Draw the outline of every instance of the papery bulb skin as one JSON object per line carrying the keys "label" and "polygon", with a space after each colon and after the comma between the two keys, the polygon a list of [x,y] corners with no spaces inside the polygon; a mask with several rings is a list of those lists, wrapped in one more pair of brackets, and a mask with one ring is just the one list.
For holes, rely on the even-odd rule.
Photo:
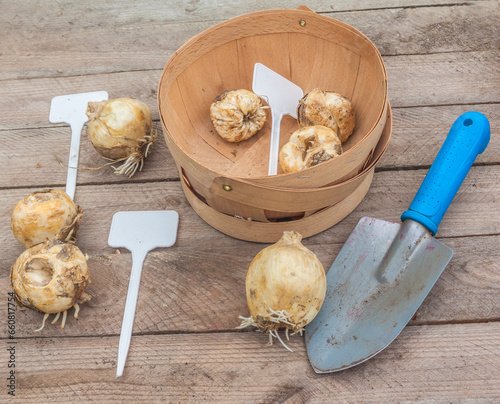
{"label": "papery bulb skin", "polygon": [[17,301],[23,306],[49,314],[63,312],[76,305],[84,303],[92,298],[84,291],[91,282],[85,255],[75,245],[54,240],[49,242],[38,244],[24,251],[17,259],[11,269],[10,280]]}
{"label": "papery bulb skin", "polygon": [[26,249],[36,244],[54,239],[58,239],[62,241],[75,242],[83,214],[82,208],[74,203],[70,197],[63,191],[55,189],[49,189],[32,193],[21,200],[15,205],[11,214],[11,228],[14,236]]}
{"label": "papery bulb skin", "polygon": [[144,102],[128,97],[123,97],[97,102],[89,102],[86,113],[89,119],[87,126],[87,135],[97,153],[106,158],[115,161],[126,161],[114,172],[118,174],[125,174],[131,177],[138,168],[142,168],[144,158],[148,155],[151,146],[156,140],[156,134],[153,130],[153,126],[150,109]]}
{"label": "papery bulb skin", "polygon": [[297,172],[329,160],[341,155],[343,151],[340,139],[335,131],[327,127],[318,125],[300,128],[291,135],[289,140],[281,149],[279,155],[280,166],[285,173]]}
{"label": "papery bulb skin", "polygon": [[309,126],[320,125],[328,127],[337,133],[342,143],[346,142],[353,132],[355,125],[355,115],[353,106],[350,100],[340,94],[330,91],[326,91],[316,88],[305,95],[300,101],[297,109],[298,121],[300,127]]}
{"label": "papery bulb skin", "polygon": [[266,113],[259,97],[254,93],[248,90],[242,89],[226,90],[216,97],[210,108],[210,115],[211,121],[218,134],[225,140],[229,142],[240,142],[249,139],[260,131],[264,125],[266,120]]}
{"label": "papery bulb skin", "polygon": [[299,332],[317,315],[324,301],[326,292],[326,278],[323,266],[315,254],[301,243],[302,236],[297,232],[285,231],[281,239],[276,243],[265,248],[257,254],[251,263],[246,278],[246,287],[247,301],[251,318],[260,331],[268,332],[284,328]]}

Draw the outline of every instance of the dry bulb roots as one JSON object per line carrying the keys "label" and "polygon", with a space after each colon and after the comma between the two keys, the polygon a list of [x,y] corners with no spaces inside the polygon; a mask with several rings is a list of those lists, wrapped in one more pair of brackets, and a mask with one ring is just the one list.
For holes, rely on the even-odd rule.
{"label": "dry bulb roots", "polygon": [[302,236],[297,232],[285,231],[281,239],[276,243],[265,248],[257,254],[250,264],[246,279],[246,294],[250,316],[246,317],[240,316],[242,323],[238,328],[253,326],[258,330],[269,335],[269,343],[272,344],[272,339],[276,338],[289,350],[277,331],[283,329],[288,340],[290,330],[294,334],[301,334],[304,328],[318,313],[323,303],[326,292],[326,278],[323,267],[315,254],[301,243]]}
{"label": "dry bulb roots", "polygon": [[114,167],[115,173],[132,177],[137,170],[141,171],[144,163],[144,159],[149,155],[152,144],[156,141],[157,132],[153,127],[150,109],[146,104],[133,98],[125,97],[99,102],[89,102],[86,113],[89,119],[87,127],[87,134],[96,152],[107,159],[122,165]]}

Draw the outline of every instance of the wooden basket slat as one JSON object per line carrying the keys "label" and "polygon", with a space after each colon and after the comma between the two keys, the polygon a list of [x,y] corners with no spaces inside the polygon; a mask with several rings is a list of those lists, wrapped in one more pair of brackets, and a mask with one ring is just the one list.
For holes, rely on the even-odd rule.
{"label": "wooden basket slat", "polygon": [[[294,33],[289,34],[290,41],[293,45],[290,48],[290,65],[294,66],[291,75],[291,80],[302,88],[305,94],[317,87],[327,91],[334,91],[339,93],[352,100],[352,98],[361,59],[360,55],[349,49],[339,46],[335,43],[323,41],[319,41],[314,37],[309,37],[302,34]],[[348,69],[343,68],[347,64],[352,68]],[[325,55],[335,55],[335,57],[325,57]]]}
{"label": "wooden basket slat", "polygon": [[[219,153],[232,162],[236,162],[240,157],[244,156],[247,150],[251,148],[262,134],[253,137],[245,142],[235,143],[228,142],[221,138],[215,130],[209,118],[210,107],[216,96],[227,90],[241,88],[251,89],[251,82],[245,86],[241,86],[242,80],[238,58],[226,58],[225,55],[238,53],[238,46],[236,42],[230,42],[216,48],[211,52],[204,55],[194,64],[188,67],[177,80],[181,94],[187,94],[184,98],[186,116],[184,120],[192,125],[192,136],[198,136],[206,142],[215,152]],[[215,155],[217,165],[220,157]],[[224,59],[224,63],[217,62]]]}
{"label": "wooden basket slat", "polygon": [[[184,122],[184,116],[186,116],[185,105],[179,86],[175,82],[170,90],[168,98],[162,103],[162,107],[169,118],[169,122],[168,127],[162,118],[161,120],[164,136],[168,146],[175,160],[181,160],[184,166],[189,160],[190,164],[199,166],[200,170],[207,171],[203,168],[215,162],[222,170],[226,170],[230,167],[232,163],[219,153],[213,154],[213,148],[205,142],[201,141],[197,136],[191,122]],[[188,149],[192,151],[188,155],[183,151]]]}
{"label": "wooden basket slat", "polygon": [[199,200],[185,184],[181,181],[184,192],[188,201],[195,211],[203,220],[216,229],[230,236],[240,239],[248,241],[268,243],[273,243],[279,240],[285,230],[293,230],[298,232],[305,238],[312,236],[331,227],[343,219],[355,209],[367,193],[373,178],[373,169],[358,188],[350,195],[338,204],[332,206],[311,214],[298,220],[279,222],[266,223],[242,219],[219,212]]}
{"label": "wooden basket slat", "polygon": [[[223,174],[228,177],[247,179],[260,178],[265,178],[268,171],[270,141],[269,141],[271,129],[270,127],[271,119],[269,118],[266,122],[262,130],[257,135],[258,139],[248,151]],[[292,133],[298,129],[298,125],[297,120],[289,116],[284,116],[281,123],[280,138],[280,149],[289,139]],[[278,163],[278,175],[284,173]]]}

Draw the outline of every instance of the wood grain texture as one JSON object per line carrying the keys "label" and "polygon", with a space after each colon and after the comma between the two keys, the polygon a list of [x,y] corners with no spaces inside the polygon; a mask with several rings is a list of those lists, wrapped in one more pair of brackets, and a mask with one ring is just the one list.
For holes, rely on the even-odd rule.
{"label": "wood grain texture", "polygon": [[[235,240],[222,235],[204,223],[189,206],[178,182],[166,182],[96,185],[76,187],[75,202],[83,207],[84,214],[77,244],[90,254],[97,254],[108,250],[107,243],[108,232],[113,214],[120,210],[155,210],[170,209],[177,210],[181,217],[177,242],[181,246],[196,242],[199,246],[219,238],[220,246],[231,245]],[[468,175],[440,225],[438,236],[442,238],[481,235],[492,235],[500,233],[500,218],[495,214],[498,208],[496,204],[500,197],[500,186],[497,179],[500,169],[496,166],[473,167]],[[397,222],[401,214],[410,204],[416,191],[426,174],[426,170],[414,170],[390,171],[376,173],[368,194],[354,212],[334,227],[309,239],[308,244],[343,243],[361,216],[367,215]],[[6,251],[11,251],[9,258],[16,258],[15,252],[20,252],[10,229],[10,215],[15,203],[30,193],[31,189],[20,188],[1,191],[0,196],[0,238]],[[8,255],[3,255],[0,260],[6,259]]]}
{"label": "wood grain texture", "polygon": [[307,359],[302,337],[291,338],[290,345],[295,352],[291,353],[279,345],[265,346],[267,339],[260,333],[249,332],[191,335],[154,335],[133,337],[124,376],[115,379],[115,369],[118,338],[57,338],[20,340],[17,346],[19,361],[23,365],[18,375],[18,397],[23,403],[80,401],[123,402],[133,397],[137,400],[151,402],[248,402],[269,403],[276,402],[341,403],[364,402],[428,402],[439,403],[460,402],[491,403],[500,397],[499,357],[500,353],[500,327],[497,323],[485,324],[406,327],[396,341],[375,358],[355,368],[339,373],[315,375]]}
{"label": "wood grain texture", "polygon": [[[54,29],[63,28],[70,22],[77,26],[104,26],[113,28],[117,26],[135,24],[143,26],[144,21],[149,22],[208,21],[225,20],[246,13],[262,9],[279,8],[296,8],[305,3],[294,0],[275,0],[271,2],[260,0],[247,1],[241,0],[236,0],[229,3],[217,3],[212,0],[200,0],[187,3],[181,0],[174,0],[169,2],[168,7],[164,7],[164,2],[156,0],[145,0],[140,3],[132,2],[124,2],[120,5],[108,3],[104,4],[96,0],[89,0],[84,4],[74,4],[71,0],[47,2],[55,7],[46,11],[37,7],[38,0],[28,0],[24,2],[24,9],[12,2],[5,2],[3,9],[6,20],[11,21],[19,21],[21,12],[25,9],[32,12],[27,18],[36,26],[27,26],[26,30],[33,29],[45,23],[46,15],[53,15],[65,18],[54,21]],[[306,3],[308,7],[319,13],[346,11],[357,11],[379,9],[452,5],[467,4],[471,1],[459,0],[394,0],[390,1],[378,0],[359,0],[354,5],[348,0],[329,1],[311,0]],[[100,16],[115,15],[115,20],[104,19],[95,21]],[[96,13],[92,19],[91,10],[95,9]]]}
{"label": "wood grain texture", "polygon": [[[48,121],[51,99],[57,95],[96,91],[103,89],[108,92],[110,98],[129,96],[139,99],[147,104],[151,108],[153,120],[158,120],[158,111],[156,103],[156,92],[161,72],[157,69],[152,71],[128,72],[82,76],[38,78],[34,79],[0,81],[0,105],[3,110],[3,114],[0,118],[0,130],[7,129],[22,129],[26,128],[35,129],[42,127],[56,127]],[[61,124],[57,126],[69,127]]]}
{"label": "wood grain texture", "polygon": [[[219,187],[213,190],[212,183],[215,176],[222,174],[230,179],[240,176],[266,185],[294,188],[323,186],[356,174],[378,142],[384,129],[387,118],[387,75],[381,58],[371,42],[342,23],[308,11],[286,10],[269,10],[253,16],[245,15],[226,22],[195,37],[180,49],[174,58],[167,63],[159,85],[159,103],[162,126],[175,142],[186,145],[182,150],[171,149],[172,154],[182,168],[186,170],[200,162],[197,158],[200,149],[205,146],[203,165],[186,173],[187,179],[203,185],[199,186],[192,182],[192,189],[207,199],[217,196],[224,203],[227,192],[218,193]],[[342,154],[326,163],[284,176],[267,176],[267,160],[256,159],[255,154],[262,156],[269,155],[269,143],[257,141],[223,148],[217,145],[221,141],[207,113],[214,98],[228,88],[243,88],[251,85],[254,65],[259,62],[271,67],[278,73],[293,80],[292,70],[295,74],[295,81],[306,92],[316,88],[336,88],[343,94],[348,94],[353,103],[356,116],[356,129],[342,147]],[[232,185],[234,189],[227,197],[232,203],[232,208],[219,211],[244,216],[247,205],[275,212],[270,218],[280,218],[290,216],[288,212],[301,212],[293,207],[284,208],[283,202],[291,198],[277,190],[258,189],[249,182]],[[228,160],[236,162],[238,154],[251,153],[252,160],[241,157],[245,162],[244,169],[227,168]],[[259,132],[260,139],[269,139],[271,132],[270,127],[264,127]],[[283,145],[297,125],[294,129],[281,132],[279,143]],[[302,212],[329,206],[325,203],[312,207],[303,202]],[[304,193],[312,202],[318,202],[321,197],[312,193]],[[298,48],[308,48],[307,56],[288,50]],[[267,232],[254,226],[253,234],[263,237]],[[309,21],[305,26],[289,23],[303,18]],[[253,195],[238,199],[230,195],[246,192]],[[177,87],[182,95],[183,102],[178,102]],[[225,227],[239,227],[243,222],[238,222]],[[324,75],[329,68],[337,74]],[[302,232],[311,224],[296,228]],[[268,92],[270,104],[272,109],[272,92]],[[303,185],[303,176],[308,176],[307,185]],[[236,59],[239,66],[232,66]],[[265,203],[275,198],[274,203]],[[301,70],[295,73],[297,65]],[[339,214],[337,221],[344,217]],[[218,223],[224,218],[217,218]]]}
{"label": "wood grain texture", "polygon": [[[0,188],[16,187],[23,186],[64,187],[66,183],[67,167],[71,136],[71,130],[69,126],[55,126],[30,129],[19,129],[0,132],[0,174]],[[78,185],[87,184],[147,181],[156,180],[170,180],[179,178],[177,170],[162,135],[161,127],[158,131],[158,138],[154,145],[150,148],[150,152],[145,160],[142,171],[137,171],[132,180],[126,176],[114,174],[113,166],[117,166],[97,154],[87,136],[85,125],[81,136],[77,178]],[[36,150],[36,154],[32,154],[27,150]]]}
{"label": "wood grain texture", "polygon": [[497,103],[500,90],[500,77],[498,73],[500,66],[500,56],[497,50],[490,51],[420,55],[415,55],[396,57],[388,56],[384,58],[388,72],[389,90],[389,96],[392,106],[426,106],[460,104],[471,104],[480,99],[482,103]]}
{"label": "wood grain texture", "polygon": [[[360,217],[366,215],[396,221],[409,204],[457,115],[472,109],[483,113],[490,119],[492,140],[484,153],[480,155],[440,225],[437,237],[456,252],[453,258],[403,333],[386,349],[367,362],[345,372],[317,376],[308,362],[303,337],[291,338],[292,354],[279,345],[267,346],[266,336],[249,330],[235,330],[239,315],[247,315],[244,279],[251,260],[266,244],[238,241],[215,230],[198,217],[183,196],[175,164],[160,133],[159,140],[141,172],[130,180],[114,175],[111,168],[79,172],[76,201],[84,207],[84,217],[77,245],[88,254],[93,283],[87,291],[94,297],[82,307],[77,321],[69,314],[65,329],[49,322],[40,333],[34,333],[43,316],[29,309],[16,309],[16,401],[27,403],[64,402],[132,402],[373,403],[500,403],[500,251],[499,187],[500,125],[500,6],[497,0],[341,0],[328,2],[312,0],[306,3],[311,9],[350,24],[368,36],[381,52],[387,69],[394,126],[389,148],[375,171],[374,181],[365,199],[349,216],[335,226],[303,241],[328,269]],[[4,344],[0,358],[0,375],[6,382],[9,343],[7,301],[9,268],[22,250],[10,232],[10,212],[17,201],[33,191],[49,187],[64,188],[70,135],[69,126],[48,123],[50,100],[56,95],[107,89],[110,97],[133,96],[149,104],[158,124],[157,89],[162,70],[169,57],[191,37],[224,20],[249,12],[279,7],[295,8],[302,2],[288,1],[162,1],[153,0],[116,2],[55,0],[4,1],[0,4],[0,294],[5,300],[0,312],[0,338]],[[108,247],[107,240],[112,215],[119,210],[174,209],[180,213],[179,235],[174,247],[154,250],[146,258],[130,353],[123,378],[115,379],[118,341],[131,265],[130,253]],[[80,165],[95,168],[106,162],[97,156],[83,133]],[[0,402],[7,402],[5,384]]]}
{"label": "wood grain texture", "polygon": [[[497,104],[469,104],[465,105],[448,105],[432,107],[393,108],[393,133],[388,147],[376,170],[393,169],[399,167],[426,167],[430,166],[453,122],[461,114],[470,110],[481,112],[489,118],[491,127],[491,140],[486,151],[477,158],[476,163],[489,164],[497,164],[500,160],[500,109]],[[44,187],[53,186],[64,187],[67,173],[65,166],[68,156],[71,133],[69,126],[54,126],[0,131],[0,188],[19,187]],[[143,171],[138,173],[130,180],[125,177],[115,175],[111,167],[105,167],[99,170],[80,170],[77,177],[78,185],[122,182],[131,183],[145,181],[178,179],[179,175],[162,135],[160,126],[157,121],[158,131],[158,139],[145,163]],[[108,162],[95,153],[87,137],[85,128],[82,134],[79,166],[93,168],[100,167]],[[30,149],[36,150],[36,156],[29,153]]]}
{"label": "wood grain texture", "polygon": [[428,106],[409,108],[399,108],[393,110],[393,133],[387,150],[377,168],[382,170],[387,169],[393,169],[397,167],[427,167],[431,165],[441,146],[452,124],[458,116],[468,111],[477,111],[485,115],[490,120],[491,138],[487,148],[476,160],[476,164],[498,164],[500,153],[500,109],[499,104],[487,104],[476,104],[433,106]]}
{"label": "wood grain texture", "polygon": [[[500,78],[497,73],[500,69],[500,56],[497,51],[472,52],[419,55],[391,56],[383,57],[388,72],[389,92],[389,99],[393,108],[402,107],[484,103],[498,104],[500,100]],[[51,98],[56,95],[107,89],[110,97],[132,96],[141,100],[150,106],[154,121],[159,119],[156,97],[157,88],[161,74],[159,70],[146,71],[51,78],[38,78],[22,80],[10,80],[0,81],[0,107],[4,113],[0,116],[0,131],[27,128],[54,127],[48,120]],[[479,78],[474,72],[482,72]]]}
{"label": "wood grain texture", "polygon": [[[240,324],[239,315],[248,316],[245,292],[245,277],[251,260],[264,246],[260,244],[241,242],[234,242],[231,247],[225,247],[223,254],[205,245],[201,248],[176,246],[151,252],[145,261],[134,326],[134,334],[231,331]],[[485,237],[440,239],[456,252],[454,257],[418,311],[411,324],[461,323],[495,321],[500,320],[500,254],[497,250],[500,237],[496,236]],[[34,332],[41,324],[43,315],[32,310],[21,308],[16,311],[17,337],[22,338],[42,337],[59,338],[73,336],[119,335],[120,331],[131,266],[131,256],[124,249],[121,254],[91,255],[89,261],[92,283],[87,291],[93,299],[81,307],[78,321],[73,318],[73,310],[69,311],[65,329],[59,327],[60,321],[53,325],[48,322],[42,332]],[[337,243],[329,245],[315,245],[309,246],[328,270],[343,244]],[[4,297],[11,289],[8,280],[8,265],[2,265],[0,292]],[[7,338],[6,309],[2,309],[0,321],[1,337]]]}
{"label": "wood grain texture", "polygon": [[[157,1],[105,4],[95,1],[90,1],[80,5],[69,2],[45,2],[45,7],[35,7],[36,2],[28,1],[21,4],[12,1],[3,3],[0,30],[0,35],[3,39],[0,79],[4,79],[91,74],[136,70],[161,69],[168,58],[188,39],[219,22],[245,13],[271,8],[295,9],[301,2],[293,1],[268,3],[260,1],[249,2],[239,1],[229,4],[218,4],[215,9],[213,1],[190,2],[186,4],[181,1],[169,2],[168,7]],[[370,0],[355,2],[355,12],[339,12],[347,8],[353,10],[350,1],[323,2],[319,1],[310,1],[306,4],[313,10],[352,25],[370,38],[384,55],[399,54],[485,50],[498,47],[499,35],[498,3],[494,1],[467,2],[463,1],[383,1]],[[29,25],[19,31],[20,15],[26,11],[29,15]],[[451,3],[454,7],[444,6]]]}
{"label": "wood grain texture", "polygon": [[[106,187],[88,186],[77,188],[76,199],[84,208],[84,217],[77,243],[84,253],[89,253],[93,283],[88,290],[94,299],[82,307],[79,322],[70,318],[64,331],[55,326],[47,326],[41,335],[105,335],[119,333],[131,265],[130,255],[124,249],[120,255],[106,244],[112,217],[118,210],[142,210],[145,202],[149,201],[148,209],[175,209],[181,216],[176,246],[151,252],[145,264],[135,327],[136,332],[229,330],[236,326],[238,315],[246,313],[244,281],[250,261],[266,244],[243,242],[224,235],[203,222],[188,205],[176,182],[116,185]],[[500,319],[500,255],[498,248],[500,223],[495,212],[500,190],[494,178],[498,176],[496,167],[476,167],[471,171],[440,227],[438,237],[455,251],[455,257],[421,308],[415,321],[420,323],[484,321]],[[412,199],[406,188],[416,188],[423,178],[424,170],[395,172],[390,171],[377,174],[368,195],[354,212],[337,225],[315,236],[304,240],[304,244],[316,253],[327,270],[332,263],[343,243],[361,217],[365,215],[396,221]],[[9,206],[27,192],[23,189],[3,191],[0,195],[0,239],[5,252],[0,258],[1,285],[4,295],[11,289],[8,280],[9,269],[23,249],[11,235]],[[19,336],[34,336],[33,330],[38,328],[42,316],[30,310],[19,310]],[[6,328],[1,326],[7,317],[1,316],[0,327],[5,336]]]}
{"label": "wood grain texture", "polygon": [[357,13],[350,13],[326,14],[339,19],[357,28],[371,39],[376,45],[383,56],[409,54],[419,54],[476,51],[483,51],[497,49],[499,45],[500,15],[500,5],[496,0],[490,1],[471,2],[442,7],[437,6],[429,7],[395,8],[380,10],[373,10]]}

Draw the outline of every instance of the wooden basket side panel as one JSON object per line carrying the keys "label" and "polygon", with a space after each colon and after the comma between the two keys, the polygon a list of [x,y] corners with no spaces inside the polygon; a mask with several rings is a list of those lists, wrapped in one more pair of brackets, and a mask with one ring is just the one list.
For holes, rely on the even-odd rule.
{"label": "wooden basket side panel", "polygon": [[281,222],[276,222],[266,223],[241,219],[221,213],[211,208],[200,200],[182,183],[183,189],[190,204],[196,212],[203,220],[216,229],[230,236],[243,240],[255,242],[272,243],[278,241],[285,230],[293,230],[299,232],[305,238],[319,233],[331,227],[343,219],[353,211],[359,204],[367,193],[373,178],[373,172],[371,172],[354,192],[345,199],[337,204],[312,214],[306,216],[301,219]]}
{"label": "wooden basket side panel", "polygon": [[[270,136],[271,130],[270,125],[272,117],[268,116],[268,120],[258,135],[257,141],[249,148],[241,158],[237,161],[226,171],[221,174],[234,178],[245,178],[249,179],[262,177],[266,177],[268,173],[270,145]],[[280,132],[280,143],[279,150],[288,141],[292,133],[298,129],[298,125],[297,120],[287,115],[282,118]],[[277,174],[283,174],[281,167],[278,163],[278,169]]]}
{"label": "wooden basket side panel", "polygon": [[[320,209],[337,203],[346,197],[356,189],[369,172],[364,172],[353,180],[327,188],[319,188],[309,191],[285,188],[278,188],[258,186],[250,183],[245,183],[228,179],[216,178],[211,188],[212,193],[226,199],[245,205],[281,212],[300,212]],[[224,185],[228,185],[233,189],[228,192],[224,190]]]}
{"label": "wooden basket side panel", "polygon": [[[190,39],[173,54],[164,67],[159,86],[159,97],[165,98],[171,85],[183,71],[205,54],[222,45],[243,38],[262,35],[281,33],[297,33],[304,34],[338,44],[358,54],[379,55],[378,49],[364,35],[352,27],[332,18],[301,10],[268,10],[239,16],[219,24],[206,30]],[[376,63],[382,64],[381,69],[385,72],[381,58]]]}
{"label": "wooden basket side panel", "polygon": [[[360,64],[356,82],[351,100],[354,110],[356,118],[356,127],[351,137],[343,145],[345,150],[348,150],[366,138],[366,136],[376,130],[376,125],[380,126],[381,119],[385,116],[388,102],[387,93],[387,77],[379,74],[374,70],[367,59],[362,59]],[[373,108],[373,105],[380,105],[381,109]]]}
{"label": "wooden basket side panel", "polygon": [[[232,208],[251,206],[260,209],[264,209],[265,219],[281,217],[288,217],[305,211],[304,218],[323,208],[337,203],[344,199],[357,189],[367,176],[372,175],[375,167],[386,151],[392,132],[392,112],[390,106],[384,118],[385,124],[384,129],[379,141],[370,154],[370,161],[364,163],[365,167],[361,173],[345,182],[335,185],[331,185],[317,189],[305,190],[289,189],[281,187],[268,187],[261,185],[257,185],[252,182],[221,177],[215,178],[210,189],[210,194],[237,203]],[[227,211],[217,209],[214,205],[208,204],[220,212],[228,213]],[[232,210],[230,213],[238,215],[238,210]],[[250,216],[257,220],[257,215]],[[273,210],[272,214],[268,210]]]}
{"label": "wooden basket side panel", "polygon": [[[319,88],[326,91],[333,91],[341,94],[350,99],[352,98],[353,90],[355,86],[361,57],[358,53],[349,48],[344,47],[335,42],[326,41],[317,37],[297,33],[289,34],[289,65],[293,66],[291,74],[291,80],[302,88],[305,94],[315,88]],[[350,70],[345,68],[346,65],[351,66]]]}
{"label": "wooden basket side panel", "polygon": [[174,80],[183,71],[197,59],[218,46],[239,39],[259,35],[296,32],[322,38],[329,41],[334,40],[355,51],[363,51],[378,52],[373,44],[371,44],[367,37],[351,26],[335,19],[307,11],[279,9],[256,12],[242,15],[216,25],[193,37],[177,50],[168,62],[175,59],[175,63],[167,63],[164,70],[162,81],[168,85],[170,80]]}
{"label": "wooden basket side panel", "polygon": [[[346,24],[308,11],[286,10],[271,10],[237,17],[203,32],[189,41],[174,54],[165,67],[159,86],[160,115],[166,129],[188,157],[211,170],[234,177],[251,178],[269,185],[279,184],[286,186],[301,186],[296,177],[309,173],[271,177],[266,176],[264,161],[254,161],[256,156],[266,160],[268,153],[268,142],[264,141],[265,133],[236,147],[219,140],[213,132],[207,110],[214,96],[230,85],[250,82],[253,63],[248,63],[243,60],[256,58],[255,46],[260,46],[262,52],[270,58],[268,62],[285,77],[303,76],[299,69],[314,69],[307,73],[307,77],[320,72],[346,58],[350,58],[350,63],[358,64],[358,74],[373,65],[385,74],[385,68],[377,50],[362,34]],[[364,78],[355,77],[352,69],[342,73],[338,92],[350,93],[348,87],[354,86],[353,97],[359,97],[360,119],[359,126],[363,126],[365,111],[369,102],[361,105],[364,99],[359,89],[364,89],[365,80],[369,80],[369,74]],[[347,166],[342,173],[331,168],[327,175],[342,178],[357,171],[355,166]],[[316,55],[311,68],[299,58],[301,53]],[[306,49],[296,49],[301,36],[307,43]],[[297,127],[291,124],[285,131],[284,140]],[[317,183],[311,183],[312,188],[325,185],[320,175]],[[346,152],[337,163],[342,166],[349,156]],[[346,143],[347,152],[357,137],[354,133],[353,140]],[[218,61],[227,54],[229,59],[220,66]],[[290,54],[288,59],[281,57],[285,49]],[[270,46],[274,43],[279,43],[278,52]],[[365,57],[378,63],[363,63]],[[326,54],[326,61],[321,61],[319,54]],[[381,90],[387,83],[382,79]],[[233,74],[237,64],[238,75]],[[301,87],[305,85],[297,78]],[[233,59],[235,50],[238,56]]]}
{"label": "wooden basket side panel", "polygon": [[171,88],[167,97],[161,100],[161,106],[163,113],[161,116],[162,125],[166,139],[168,148],[177,147],[177,151],[173,159],[181,159],[183,165],[188,161],[195,163],[200,166],[202,170],[208,170],[208,167],[215,165],[222,171],[226,170],[231,166],[232,162],[220,154],[213,154],[213,148],[200,138],[191,121],[184,118],[187,114],[187,108],[186,103],[178,85],[174,83]]}
{"label": "wooden basket side panel", "polygon": [[[214,155],[220,154],[230,161],[235,162],[257,141],[259,134],[244,142],[234,143],[224,140],[217,132],[212,124],[210,117],[210,108],[215,98],[225,91],[241,88],[251,90],[251,79],[244,78],[241,70],[240,61],[238,57],[238,43],[233,41],[216,48],[211,52],[204,55],[198,59],[181,74],[176,81],[186,105],[186,115],[183,119],[189,120],[199,138],[210,146]],[[217,155],[214,164],[219,162],[220,158]],[[213,170],[220,170],[216,165]]]}
{"label": "wooden basket side panel", "polygon": [[181,179],[183,186],[188,187],[191,192],[213,209],[217,211],[228,215],[240,217],[250,220],[255,220],[267,223],[268,219],[263,209],[233,201],[213,193],[208,189],[194,177],[190,177],[185,171],[181,169],[182,174]]}

